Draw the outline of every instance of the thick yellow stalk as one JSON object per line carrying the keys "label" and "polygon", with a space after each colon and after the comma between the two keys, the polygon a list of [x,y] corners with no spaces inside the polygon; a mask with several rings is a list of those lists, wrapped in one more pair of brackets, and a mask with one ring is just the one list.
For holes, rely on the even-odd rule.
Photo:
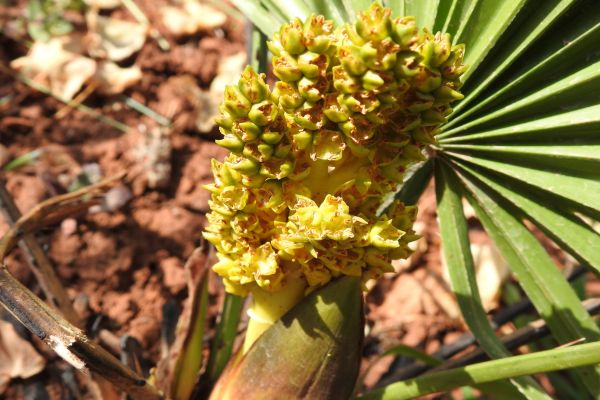
{"label": "thick yellow stalk", "polygon": [[245,354],[256,340],[271,326],[303,298],[307,285],[304,279],[299,277],[295,279],[288,279],[284,288],[275,292],[269,292],[257,286],[251,290],[252,296],[252,303],[248,311],[249,321],[242,352]]}

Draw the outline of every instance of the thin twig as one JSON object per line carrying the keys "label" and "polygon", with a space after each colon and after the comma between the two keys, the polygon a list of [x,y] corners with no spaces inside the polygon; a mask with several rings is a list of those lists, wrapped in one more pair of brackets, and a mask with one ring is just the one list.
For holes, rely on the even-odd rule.
{"label": "thin twig", "polygon": [[135,399],[160,399],[160,395],[154,387],[149,384],[141,377],[123,365],[113,356],[94,342],[87,338],[81,330],[70,323],[14,278],[8,271],[5,266],[0,265],[0,301],[12,315],[16,318],[33,333],[46,343],[61,357],[83,373],[96,372]]}
{"label": "thin twig", "polygon": [[98,81],[93,81],[85,87],[78,95],[61,108],[55,113],[55,119],[61,119],[70,113],[73,108],[81,106],[84,101],[97,89],[99,85]]}

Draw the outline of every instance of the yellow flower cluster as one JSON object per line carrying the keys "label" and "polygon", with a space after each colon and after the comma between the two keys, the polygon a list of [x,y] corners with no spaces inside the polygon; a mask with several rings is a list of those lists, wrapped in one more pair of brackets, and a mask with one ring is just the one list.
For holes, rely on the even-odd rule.
{"label": "yellow flower cluster", "polygon": [[450,103],[461,98],[459,77],[464,71],[462,46],[452,46],[448,35],[418,30],[412,17],[391,18],[391,10],[375,4],[358,16],[356,23],[334,29],[333,23],[318,15],[284,25],[269,44],[273,57],[273,71],[278,79],[272,92],[263,76],[246,67],[237,86],[227,86],[218,123],[224,136],[218,143],[232,152],[222,163],[213,161],[215,183],[207,187],[212,193],[208,226],[204,236],[217,247],[219,262],[213,269],[224,278],[228,292],[243,295],[256,286],[269,291],[279,291],[289,279],[305,279],[308,287],[320,286],[339,275],[363,276],[364,281],[391,270],[390,260],[409,256],[408,243],[416,238],[412,230],[416,209],[395,202],[386,215],[376,216],[384,195],[395,189],[409,164],[423,159],[422,148],[435,140],[435,134],[451,110]]}

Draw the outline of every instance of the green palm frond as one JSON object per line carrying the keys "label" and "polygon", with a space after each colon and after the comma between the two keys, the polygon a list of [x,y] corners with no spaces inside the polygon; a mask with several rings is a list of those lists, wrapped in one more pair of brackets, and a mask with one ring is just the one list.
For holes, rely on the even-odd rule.
{"label": "green palm frond", "polygon": [[[509,263],[521,286],[549,327],[558,345],[582,338],[590,342],[600,340],[600,331],[544,248],[523,221],[529,221],[591,271],[600,272],[600,236],[591,223],[600,220],[600,0],[390,0],[382,2],[398,15],[413,15],[420,27],[451,33],[454,43],[466,44],[465,62],[470,67],[463,77],[465,98],[457,103],[432,148],[433,159],[421,165],[398,194],[410,203],[417,199],[435,172],[442,240],[445,246],[452,284],[467,322],[485,351],[493,358],[509,356],[487,324],[475,281],[461,199],[468,200],[488,233]],[[236,5],[269,37],[285,21],[315,13],[322,14],[340,24],[354,19],[357,12],[370,6],[369,0],[287,0],[235,0]],[[592,397],[600,398],[600,366],[577,368],[574,372]],[[511,380],[526,398],[541,398],[545,396],[531,380]]]}

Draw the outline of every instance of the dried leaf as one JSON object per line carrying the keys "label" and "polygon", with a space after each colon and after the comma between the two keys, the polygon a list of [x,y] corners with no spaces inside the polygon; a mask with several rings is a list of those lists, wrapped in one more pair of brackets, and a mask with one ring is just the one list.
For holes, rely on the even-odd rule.
{"label": "dried leaf", "polygon": [[206,31],[213,30],[222,26],[226,21],[226,15],[222,12],[208,5],[199,3],[198,1],[188,0],[183,3],[180,7],[168,6],[161,7],[161,12],[163,19],[163,24],[173,35],[178,36],[192,35],[199,31]]}
{"label": "dried leaf", "polygon": [[201,305],[202,293],[206,291],[206,280],[210,265],[207,243],[203,245],[195,250],[187,261],[184,267],[188,280],[188,298],[177,324],[175,340],[168,352],[158,363],[155,374],[156,385],[164,392],[175,398],[179,398],[178,393],[181,394],[183,385],[187,387],[186,393],[193,387],[195,380],[188,382],[181,382],[186,373],[195,376],[198,371],[186,371],[181,369],[186,365],[189,369],[189,363],[185,363],[186,356],[195,356],[198,369],[201,363],[202,354],[190,351],[195,347],[202,346],[202,337],[193,336],[204,333],[199,327],[203,327],[205,323]]}
{"label": "dried leaf", "polygon": [[45,365],[45,360],[34,348],[29,342],[20,337],[10,322],[0,320],[0,394],[3,393],[11,379],[16,378],[28,378],[42,371]]}
{"label": "dried leaf", "polygon": [[137,23],[115,19],[98,15],[97,11],[92,10],[86,14],[86,19],[88,27],[88,51],[93,57],[104,58],[114,61],[120,61],[127,58],[142,48],[146,38],[147,31],[147,27]]}
{"label": "dried leaf", "polygon": [[48,86],[52,93],[67,100],[71,100],[81,88],[85,82],[93,76],[96,70],[96,61],[80,55],[82,51],[81,42],[77,36],[62,36],[53,38],[46,42],[35,41],[27,56],[21,57],[11,62],[11,67],[19,71],[25,76],[44,86]]}
{"label": "dried leaf", "polygon": [[501,292],[502,286],[509,276],[509,270],[508,266],[501,256],[497,248],[491,244],[471,244],[471,248],[476,268],[476,278],[482,302],[485,310],[488,311],[497,307]]}
{"label": "dried leaf", "polygon": [[105,94],[118,94],[140,81],[142,76],[142,72],[140,67],[136,65],[132,66],[133,67],[122,68],[110,61],[103,62],[100,62],[93,78],[98,84],[98,91]]}

